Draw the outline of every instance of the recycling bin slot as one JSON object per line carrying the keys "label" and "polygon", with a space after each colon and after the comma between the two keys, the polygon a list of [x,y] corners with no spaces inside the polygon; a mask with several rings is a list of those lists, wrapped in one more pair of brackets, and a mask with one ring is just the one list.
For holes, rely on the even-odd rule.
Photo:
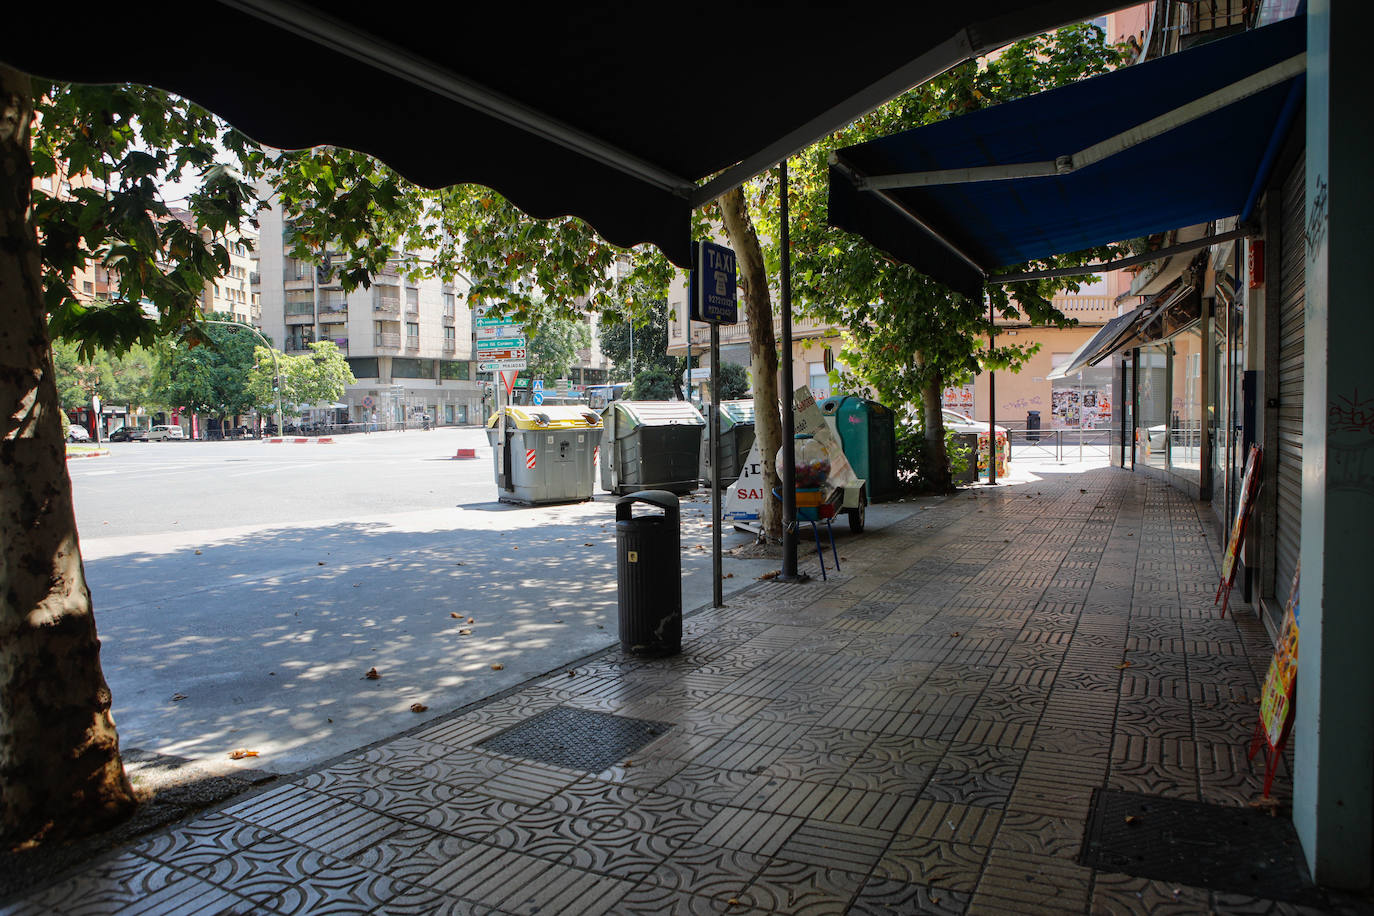
{"label": "recycling bin slot", "polygon": [[[647,656],[670,656],[681,652],[682,624],[681,569],[679,500],[675,494],[662,490],[646,490],[629,494],[616,501],[616,521],[619,634],[622,649],[629,654]],[[633,515],[635,504],[646,504],[663,510],[662,514]]]}

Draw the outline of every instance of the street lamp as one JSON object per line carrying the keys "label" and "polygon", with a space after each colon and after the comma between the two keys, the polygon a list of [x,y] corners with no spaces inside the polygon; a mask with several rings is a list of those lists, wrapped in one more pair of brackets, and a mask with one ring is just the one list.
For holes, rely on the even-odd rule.
{"label": "street lamp", "polygon": [[264,344],[272,358],[274,367],[274,385],[277,395],[277,429],[279,435],[284,429],[284,412],[282,404],[281,385],[281,376],[276,352],[268,340],[254,327],[246,323],[235,321],[211,319],[202,319],[200,323],[205,324],[215,324],[245,328],[255,335]]}

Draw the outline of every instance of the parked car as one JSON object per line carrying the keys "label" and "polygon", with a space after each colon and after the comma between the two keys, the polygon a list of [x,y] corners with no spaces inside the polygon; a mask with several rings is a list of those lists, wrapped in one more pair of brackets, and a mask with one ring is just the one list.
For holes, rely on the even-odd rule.
{"label": "parked car", "polygon": [[[957,433],[986,433],[988,429],[988,422],[976,421],[972,418],[951,409],[946,408],[942,410],[943,424],[946,430],[951,430]],[[995,427],[997,432],[1003,436],[1007,436],[1007,429],[999,425]]]}
{"label": "parked car", "polygon": [[86,429],[80,426],[73,425],[68,428],[67,441],[73,443],[90,441],[91,437]]}
{"label": "parked car", "polygon": [[186,438],[183,429],[178,425],[154,425],[149,430],[147,434],[147,441],[176,440],[182,440]]}
{"label": "parked car", "polygon": [[141,427],[124,425],[111,432],[108,437],[108,442],[121,442],[148,441],[148,432]]}

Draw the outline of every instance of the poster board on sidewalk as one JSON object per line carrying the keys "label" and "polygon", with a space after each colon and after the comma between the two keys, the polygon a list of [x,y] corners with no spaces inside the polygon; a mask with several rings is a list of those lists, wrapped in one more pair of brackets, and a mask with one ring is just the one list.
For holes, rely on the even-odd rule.
{"label": "poster board on sidewalk", "polygon": [[1300,606],[1299,597],[1300,565],[1294,576],[1279,638],[1262,688],[1259,720],[1252,738],[1248,757],[1253,758],[1262,745],[1265,750],[1266,769],[1263,796],[1268,797],[1278,760],[1281,756],[1292,723],[1298,657]]}
{"label": "poster board on sidewalk", "polygon": [[1236,515],[1222,561],[1221,578],[1214,600],[1214,605],[1225,596],[1222,606],[1223,618],[1229,604],[1229,597],[1237,568],[1238,553],[1243,540],[1248,517],[1254,504],[1259,482],[1259,470],[1262,455],[1259,446],[1252,446],[1248,455],[1240,491]]}

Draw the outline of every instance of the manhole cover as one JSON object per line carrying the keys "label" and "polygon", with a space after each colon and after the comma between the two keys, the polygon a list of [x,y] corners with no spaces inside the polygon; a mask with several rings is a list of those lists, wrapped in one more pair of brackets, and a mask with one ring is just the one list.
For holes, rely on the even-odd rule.
{"label": "manhole cover", "polygon": [[480,744],[486,750],[577,770],[599,772],[623,760],[668,731],[673,724],[625,717],[565,707],[554,707],[498,734]]}
{"label": "manhole cover", "polygon": [[1098,788],[1094,792],[1080,863],[1100,870],[1276,900],[1319,906],[1323,901],[1321,893],[1309,880],[1292,821],[1256,810]]}

